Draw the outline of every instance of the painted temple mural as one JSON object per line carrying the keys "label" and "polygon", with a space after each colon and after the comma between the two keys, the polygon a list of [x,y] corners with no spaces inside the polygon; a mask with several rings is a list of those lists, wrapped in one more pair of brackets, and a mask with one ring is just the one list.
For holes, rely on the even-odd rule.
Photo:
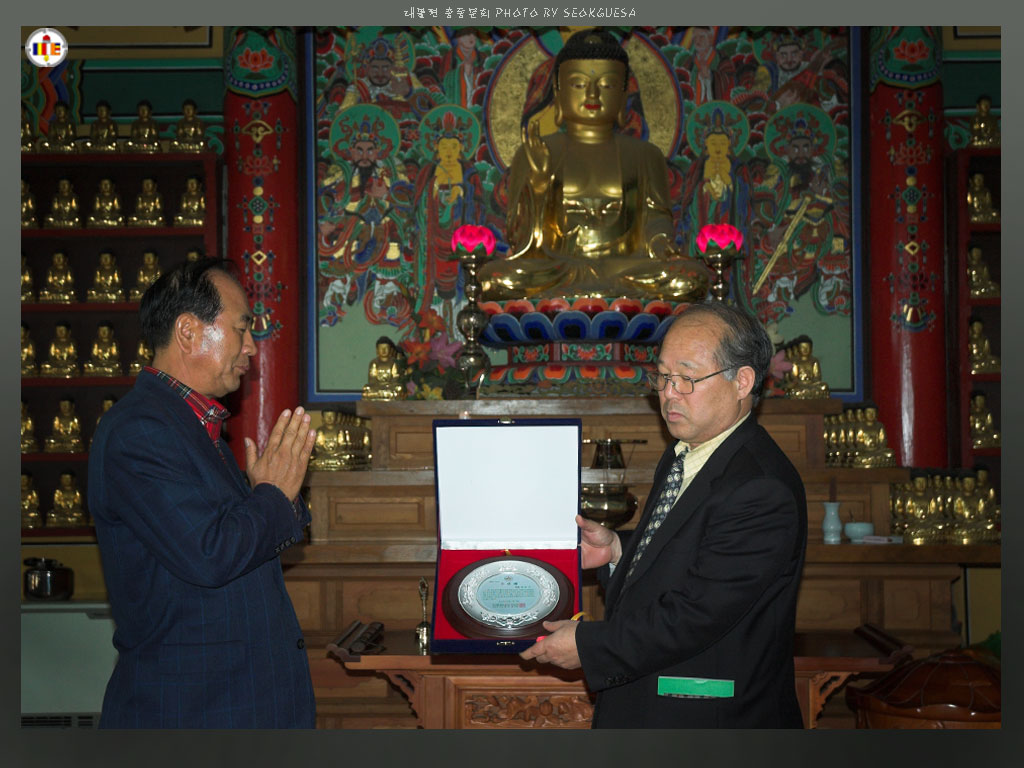
{"label": "painted temple mural", "polygon": [[[556,131],[550,80],[554,58],[573,28],[336,28],[315,28],[310,49],[314,135],[314,268],[317,392],[341,396],[361,389],[376,338],[388,336],[404,351],[413,377],[412,397],[439,398],[463,340],[454,318],[465,304],[464,279],[451,247],[452,232],[462,224],[486,225],[497,237],[496,259],[506,251],[507,170],[527,122],[539,122],[541,135]],[[730,223],[743,233],[743,248],[732,271],[731,298],[755,313],[780,341],[826,327],[843,366],[832,366],[833,389],[850,388],[856,255],[851,189],[856,149],[852,145],[851,33],[849,28],[607,27],[619,36],[631,59],[624,133],[654,142],[667,159],[676,248],[696,258],[696,232],[707,223]]]}

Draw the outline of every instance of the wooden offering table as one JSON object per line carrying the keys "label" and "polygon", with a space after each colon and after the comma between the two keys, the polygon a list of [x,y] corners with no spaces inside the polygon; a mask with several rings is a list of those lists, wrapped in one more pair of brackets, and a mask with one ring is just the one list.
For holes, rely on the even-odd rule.
{"label": "wooden offering table", "polygon": [[[382,654],[357,656],[332,643],[327,650],[350,672],[372,672],[386,677],[407,699],[421,729],[530,728],[590,728],[594,700],[585,687],[581,670],[569,671],[521,660],[517,655],[477,655],[473,654],[419,655],[412,632],[395,632],[384,635]],[[912,649],[868,624],[852,632],[798,633],[795,640],[796,689],[806,728],[814,728],[827,699],[856,675],[884,673],[909,656]]]}

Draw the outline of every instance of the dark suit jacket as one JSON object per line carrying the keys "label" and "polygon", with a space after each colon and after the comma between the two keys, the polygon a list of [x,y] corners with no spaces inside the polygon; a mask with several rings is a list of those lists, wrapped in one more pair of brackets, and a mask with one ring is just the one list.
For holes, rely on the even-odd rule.
{"label": "dark suit jacket", "polygon": [[[765,430],[750,415],[711,455],[659,528],[629,579],[625,577],[639,535],[624,540],[622,557],[606,584],[606,620],[580,623],[575,637],[588,688],[597,693],[593,727],[750,728],[800,727],[802,722],[795,694],[793,651],[796,600],[806,543],[806,505],[803,484],[796,470]],[[659,675],[734,680],[734,698],[682,699],[656,695]],[[675,454],[670,446],[656,468],[654,484],[636,531],[645,528]]]}
{"label": "dark suit jacket", "polygon": [[277,487],[261,483],[252,490],[225,443],[214,444],[188,404],[164,382],[143,371],[130,392],[103,415],[90,449],[88,495],[115,626],[114,643],[119,655],[105,694],[100,725],[107,728],[315,728],[315,703],[303,636],[284,583],[279,552],[301,539],[310,514],[303,503],[298,519],[291,501]]}

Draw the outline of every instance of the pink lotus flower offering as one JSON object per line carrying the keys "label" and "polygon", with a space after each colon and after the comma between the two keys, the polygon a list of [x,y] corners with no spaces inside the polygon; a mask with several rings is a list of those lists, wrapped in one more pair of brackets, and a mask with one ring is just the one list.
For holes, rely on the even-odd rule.
{"label": "pink lotus flower offering", "polygon": [[462,225],[454,231],[451,242],[453,252],[473,253],[477,248],[482,247],[484,255],[489,256],[493,253],[496,243],[494,235],[488,227],[477,225]]}
{"label": "pink lotus flower offering", "polygon": [[699,251],[704,255],[711,246],[713,250],[726,250],[731,247],[738,251],[742,246],[743,242],[743,236],[739,229],[729,224],[710,224],[702,227],[697,235],[696,242]]}

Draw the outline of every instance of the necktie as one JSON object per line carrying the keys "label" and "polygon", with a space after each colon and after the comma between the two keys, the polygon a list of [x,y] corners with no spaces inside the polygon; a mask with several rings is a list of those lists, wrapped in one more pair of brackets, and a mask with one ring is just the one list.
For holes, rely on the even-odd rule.
{"label": "necktie", "polygon": [[637,564],[655,533],[660,526],[675,503],[682,485],[684,474],[684,463],[687,451],[683,450],[677,456],[670,468],[666,482],[658,501],[657,505],[648,522],[639,541],[625,578],[628,578],[632,574]]}

